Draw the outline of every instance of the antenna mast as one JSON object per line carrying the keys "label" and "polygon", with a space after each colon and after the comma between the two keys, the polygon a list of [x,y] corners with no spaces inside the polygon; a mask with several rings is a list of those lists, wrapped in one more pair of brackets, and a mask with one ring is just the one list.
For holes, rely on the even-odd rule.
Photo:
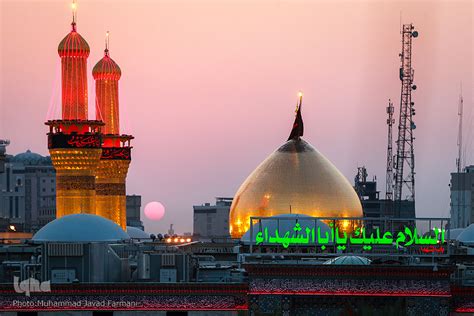
{"label": "antenna mast", "polygon": [[393,200],[393,149],[393,141],[392,136],[393,124],[395,123],[395,119],[393,117],[394,109],[392,101],[389,98],[389,103],[386,109],[388,116],[387,120],[388,130],[387,156],[386,175],[386,200]]}
{"label": "antenna mast", "polygon": [[462,85],[461,87],[461,91],[459,99],[458,113],[459,119],[458,139],[457,143],[458,147],[458,157],[456,160],[457,172],[461,174],[463,166],[462,163],[462,145],[463,147],[462,139],[462,135],[463,129],[462,131],[463,125],[463,102],[462,89]]}
{"label": "antenna mast", "polygon": [[[402,28],[402,51],[399,55],[401,59],[400,75],[401,85],[400,112],[398,131],[397,150],[395,169],[395,177],[394,200],[398,202],[402,201],[402,190],[405,185],[408,190],[407,199],[414,202],[415,198],[415,170],[414,147],[414,139],[413,132],[416,127],[412,117],[415,115],[414,102],[412,102],[412,90],[416,90],[416,85],[413,84],[414,72],[412,65],[412,38],[418,37],[418,32],[414,30],[413,24],[404,24]],[[405,164],[408,170],[406,177],[404,174],[404,168]],[[400,207],[401,203],[397,203]]]}

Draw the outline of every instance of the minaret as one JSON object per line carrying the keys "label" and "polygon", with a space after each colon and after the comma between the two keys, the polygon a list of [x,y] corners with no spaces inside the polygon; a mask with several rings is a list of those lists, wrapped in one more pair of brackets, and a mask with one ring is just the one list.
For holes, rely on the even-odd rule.
{"label": "minaret", "polygon": [[89,45],[84,39],[76,30],[76,4],[73,0],[72,7],[73,12],[72,23],[72,30],[60,43],[58,47],[58,53],[61,59],[62,73],[62,116],[63,120],[87,120],[88,116],[87,71],[87,59],[90,53]]}
{"label": "minaret", "polygon": [[88,44],[76,31],[76,4],[74,0],[72,6],[73,11],[72,30],[59,44],[58,53],[61,59],[62,73],[62,120],[50,120],[44,124],[49,125],[48,145],[53,165],[56,171],[56,218],[71,214],[82,213],[95,214],[95,171],[100,160],[101,152],[101,133],[100,128],[103,124],[102,122],[88,120],[87,107],[88,102],[87,87],[87,60],[90,50]]}
{"label": "minaret", "polygon": [[104,56],[94,67],[92,72],[96,83],[96,119],[106,122],[103,131],[102,156],[96,172],[96,214],[100,215],[113,221],[126,230],[126,178],[131,158],[131,152],[130,141],[134,137],[130,135],[121,135],[119,125],[119,109],[118,82],[121,76],[121,71],[118,65],[110,58],[109,51],[109,35],[107,31]]}

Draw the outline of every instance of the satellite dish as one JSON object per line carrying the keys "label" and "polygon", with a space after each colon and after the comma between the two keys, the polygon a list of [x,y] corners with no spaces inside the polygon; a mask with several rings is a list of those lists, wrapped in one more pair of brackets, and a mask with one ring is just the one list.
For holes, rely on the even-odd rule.
{"label": "satellite dish", "polygon": [[412,33],[412,37],[416,38],[417,36],[418,38],[419,33],[417,31],[413,31]]}
{"label": "satellite dish", "polygon": [[417,88],[417,86],[416,85],[412,85],[412,90],[416,90]]}

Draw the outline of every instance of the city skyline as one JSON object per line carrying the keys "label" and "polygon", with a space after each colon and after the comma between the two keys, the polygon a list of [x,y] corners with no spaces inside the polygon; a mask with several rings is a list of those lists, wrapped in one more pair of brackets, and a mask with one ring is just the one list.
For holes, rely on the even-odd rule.
{"label": "city skyline", "polygon": [[[414,43],[415,82],[419,89],[413,94],[417,110],[415,137],[417,216],[449,216],[449,173],[455,170],[457,123],[457,105],[461,81],[464,95],[467,148],[472,149],[472,94],[472,2],[460,1],[453,5],[438,1],[427,4],[422,1],[411,4],[389,1],[377,3],[361,1],[348,4],[338,13],[337,3],[304,1],[293,3],[270,1],[220,4],[215,1],[139,3],[81,1],[78,6],[78,30],[89,43],[92,51],[88,61],[89,117],[95,118],[92,67],[102,56],[105,31],[110,30],[110,54],[123,70],[120,89],[122,132],[134,134],[134,163],[130,169],[127,194],[143,194],[143,205],[154,200],[162,202],[168,210],[162,222],[154,223],[144,219],[147,231],[165,231],[171,222],[180,231],[192,231],[192,205],[212,201],[214,196],[233,196],[240,185],[255,167],[285,140],[294,118],[294,106],[298,89],[304,91],[305,138],[332,161],[352,183],[357,166],[366,165],[370,175],[378,175],[379,189],[384,193],[386,139],[385,108],[390,97],[394,102],[397,119],[400,88],[398,76],[400,41],[398,12],[403,11],[403,22],[412,22],[421,35]],[[29,149],[47,155],[44,120],[59,117],[60,101],[59,59],[54,48],[70,29],[69,2],[36,3],[5,1],[2,5],[2,59],[0,136],[12,140],[7,152],[16,153]],[[35,25],[34,30],[17,27],[25,21]],[[125,14],[141,19],[124,19]],[[466,162],[473,162],[471,153]],[[14,21],[20,13],[24,18]]]}

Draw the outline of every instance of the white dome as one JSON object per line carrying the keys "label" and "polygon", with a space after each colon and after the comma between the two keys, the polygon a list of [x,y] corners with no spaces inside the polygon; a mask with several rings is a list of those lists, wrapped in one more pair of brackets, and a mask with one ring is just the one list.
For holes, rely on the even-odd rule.
{"label": "white dome", "polygon": [[[273,236],[274,233],[277,228],[280,233],[284,233],[288,231],[292,232],[295,225],[298,221],[303,233],[306,228],[312,229],[315,228],[317,234],[317,228],[320,228],[321,234],[329,233],[331,231],[327,224],[324,223],[320,220],[316,220],[318,226],[315,226],[315,219],[307,215],[301,214],[282,214],[266,218],[261,220],[261,225],[257,223],[254,223],[253,228],[253,232],[252,237],[255,243],[255,238],[258,232],[264,232],[265,228],[267,228],[269,233]],[[250,243],[250,229],[242,236],[241,241],[245,243]],[[275,220],[279,218],[279,221]]]}
{"label": "white dome", "polygon": [[89,214],[72,214],[54,220],[43,227],[32,238],[33,241],[49,242],[113,242],[130,239],[129,235],[124,232],[117,224],[103,217]]}
{"label": "white dome", "polygon": [[369,265],[371,262],[371,260],[367,258],[358,256],[342,256],[334,258],[333,258],[323,263],[323,264],[330,265],[332,264],[337,265]]}
{"label": "white dome", "polygon": [[464,243],[462,244],[470,245],[474,245],[474,224],[471,224],[461,232],[457,238],[458,241]]}
{"label": "white dome", "polygon": [[127,226],[127,232],[131,239],[150,239],[150,234],[147,233],[140,229],[135,227]]}

